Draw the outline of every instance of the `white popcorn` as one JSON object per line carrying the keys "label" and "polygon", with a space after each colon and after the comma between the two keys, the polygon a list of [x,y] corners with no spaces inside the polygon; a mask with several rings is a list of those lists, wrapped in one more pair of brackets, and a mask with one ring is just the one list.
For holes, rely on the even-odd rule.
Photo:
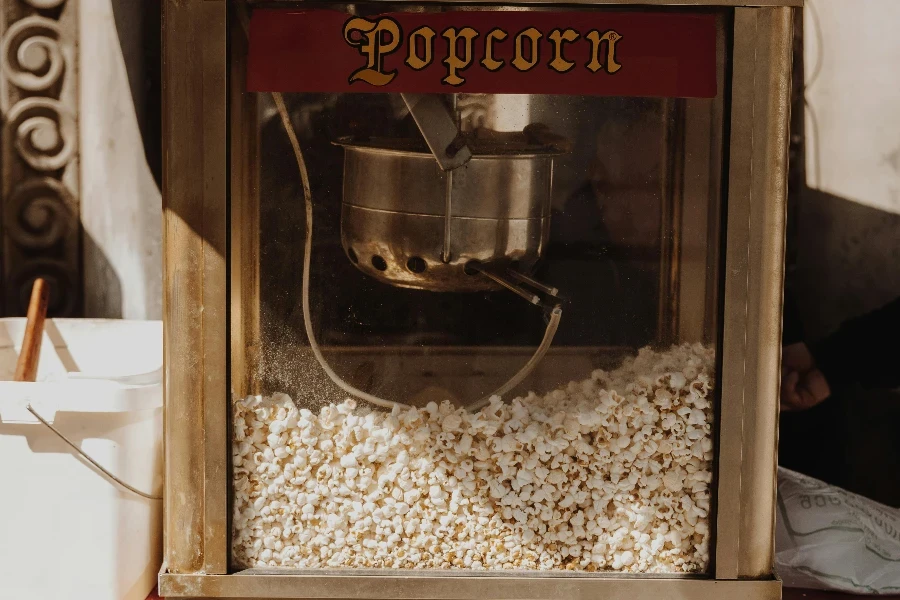
{"label": "white popcorn", "polygon": [[477,414],[433,402],[422,408],[396,408],[389,413],[358,407],[353,399],[323,407],[318,414],[296,407],[287,395],[253,396],[234,402],[233,545],[236,563],[246,566],[305,568],[561,569],[661,573],[704,571],[709,560],[712,404],[713,352],[705,347],[684,345],[662,353],[645,349],[613,371],[595,370],[587,380],[571,383],[542,396],[532,392],[504,404],[497,396]]}

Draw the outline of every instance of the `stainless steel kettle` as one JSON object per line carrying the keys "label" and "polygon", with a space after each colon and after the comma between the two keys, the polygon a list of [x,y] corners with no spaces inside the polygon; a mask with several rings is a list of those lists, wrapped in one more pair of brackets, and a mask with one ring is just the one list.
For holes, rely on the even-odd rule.
{"label": "stainless steel kettle", "polygon": [[565,151],[566,142],[539,125],[530,126],[522,132],[504,133],[478,131],[474,136],[461,133],[451,111],[438,95],[402,95],[428,146],[414,140],[372,139],[363,141],[344,138],[336,142],[345,148],[341,226],[341,242],[350,260],[365,274],[391,285],[434,291],[475,291],[499,289],[504,283],[493,276],[510,270],[527,274],[540,257],[548,240],[554,158]]}

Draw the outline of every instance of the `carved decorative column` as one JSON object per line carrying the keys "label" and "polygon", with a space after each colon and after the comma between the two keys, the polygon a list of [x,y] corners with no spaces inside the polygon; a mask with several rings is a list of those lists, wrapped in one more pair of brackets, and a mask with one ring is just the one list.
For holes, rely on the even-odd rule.
{"label": "carved decorative column", "polygon": [[76,316],[82,311],[81,228],[79,218],[78,110],[77,19],[77,0],[0,0],[0,105],[4,118],[0,135],[2,211],[0,217],[2,226],[0,314],[11,316],[24,315],[33,279],[39,276],[49,281],[51,293],[49,310],[52,316]]}

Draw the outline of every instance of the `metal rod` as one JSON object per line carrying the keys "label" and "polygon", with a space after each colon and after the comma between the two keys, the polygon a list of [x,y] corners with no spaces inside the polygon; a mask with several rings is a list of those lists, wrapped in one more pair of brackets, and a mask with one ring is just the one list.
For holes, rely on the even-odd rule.
{"label": "metal rod", "polygon": [[[453,181],[453,170],[447,170],[446,175],[443,242],[441,258],[445,264],[449,264],[451,260],[451,244],[450,240],[451,232],[452,199]],[[450,94],[450,110],[458,135],[460,124],[460,118],[458,110],[458,98],[456,94]]]}
{"label": "metal rod", "polygon": [[558,296],[558,288],[547,285],[535,280],[528,276],[512,269],[507,269],[506,273],[513,278],[530,286],[544,293],[554,297]]}
{"label": "metal rod", "polygon": [[443,246],[441,256],[442,261],[446,264],[449,264],[451,260],[451,245],[450,241],[451,229],[452,194],[453,182],[453,170],[445,172],[446,179],[445,200],[445,206],[443,240]]}
{"label": "metal rod", "polygon": [[[401,95],[415,122],[426,142],[432,154],[443,171],[449,171],[464,165],[471,159],[472,155],[471,151],[460,137],[460,132],[457,125],[457,117],[454,110],[447,106],[441,96],[432,94],[422,94],[402,93]],[[453,147],[452,156],[447,150]]]}
{"label": "metal rod", "polygon": [[162,496],[157,496],[145,493],[133,487],[120,479],[106,469],[72,442],[39,414],[34,409],[29,402],[26,406],[27,410],[76,452],[83,458],[96,468],[106,477],[110,480],[131,492],[144,498],[152,500],[162,500]]}
{"label": "metal rod", "polygon": [[537,305],[541,303],[540,297],[527,291],[522,289],[513,283],[503,277],[484,269],[480,265],[474,264],[471,267],[500,285],[531,303]]}

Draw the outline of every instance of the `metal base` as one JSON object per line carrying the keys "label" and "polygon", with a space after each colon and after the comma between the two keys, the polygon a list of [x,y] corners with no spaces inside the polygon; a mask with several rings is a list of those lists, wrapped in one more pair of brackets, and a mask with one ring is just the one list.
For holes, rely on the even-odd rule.
{"label": "metal base", "polygon": [[706,579],[559,573],[552,575],[545,573],[526,574],[449,572],[419,571],[402,572],[395,570],[356,572],[307,572],[291,570],[282,571],[249,569],[229,575],[183,575],[168,573],[164,564],[159,576],[159,594],[166,598],[220,598],[440,600],[657,600],[673,598],[696,600],[780,600],[782,584],[777,578],[762,580],[718,580]]}

